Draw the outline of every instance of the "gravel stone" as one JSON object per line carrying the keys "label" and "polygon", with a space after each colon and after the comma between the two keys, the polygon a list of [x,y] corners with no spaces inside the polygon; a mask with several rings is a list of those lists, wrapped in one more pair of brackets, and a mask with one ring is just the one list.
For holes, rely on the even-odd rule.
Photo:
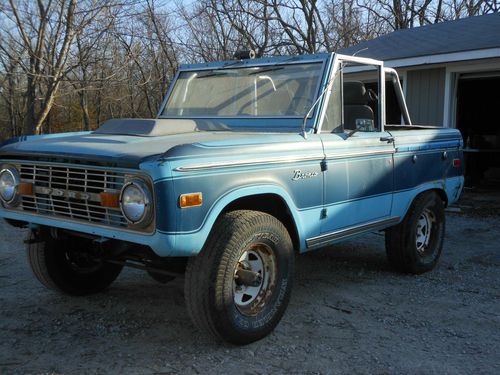
{"label": "gravel stone", "polygon": [[[31,274],[26,261],[23,242],[26,231],[0,223],[0,363],[0,374],[195,374],[245,373],[250,374],[343,374],[350,373],[373,374],[492,374],[500,371],[500,252],[498,244],[500,221],[498,197],[492,203],[467,194],[464,199],[467,204],[459,210],[447,210],[447,229],[443,255],[436,269],[430,273],[418,276],[400,274],[391,270],[385,257],[384,238],[376,233],[318,251],[298,256],[291,302],[280,324],[268,338],[241,348],[220,343],[199,334],[188,318],[182,298],[182,278],[165,285],[157,283],[138,270],[126,269],[108,290],[97,295],[77,298],[59,295],[42,287]],[[484,216],[477,202],[488,208]]]}

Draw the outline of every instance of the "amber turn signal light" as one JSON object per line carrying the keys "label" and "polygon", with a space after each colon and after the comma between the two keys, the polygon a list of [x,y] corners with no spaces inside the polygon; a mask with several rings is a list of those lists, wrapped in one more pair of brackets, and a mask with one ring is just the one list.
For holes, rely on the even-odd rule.
{"label": "amber turn signal light", "polygon": [[100,195],[101,202],[101,206],[106,207],[114,208],[118,208],[119,206],[119,193],[101,192]]}
{"label": "amber turn signal light", "polygon": [[181,208],[193,207],[202,205],[202,195],[201,191],[196,193],[182,194],[179,199],[179,204]]}
{"label": "amber turn signal light", "polygon": [[21,182],[23,183],[19,183],[17,188],[18,192],[19,195],[24,196],[29,196],[33,195],[34,187],[32,183],[27,183]]}

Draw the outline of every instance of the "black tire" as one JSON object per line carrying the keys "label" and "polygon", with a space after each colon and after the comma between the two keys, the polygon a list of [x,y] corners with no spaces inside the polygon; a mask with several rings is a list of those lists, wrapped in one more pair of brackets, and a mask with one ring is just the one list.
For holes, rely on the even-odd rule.
{"label": "black tire", "polygon": [[[185,297],[188,312],[194,324],[202,331],[215,337],[237,345],[247,344],[265,337],[272,331],[281,319],[288,304],[292,285],[294,256],[292,242],[286,229],[281,222],[272,216],[261,212],[240,210],[223,214],[216,223],[202,251],[195,257],[189,259],[186,271],[185,288]],[[243,273],[249,270],[256,277],[254,286],[242,282]]]}
{"label": "black tire", "polygon": [[81,254],[86,254],[89,248],[92,244],[87,240],[79,238],[62,240],[48,239],[42,242],[28,243],[27,248],[27,255],[30,267],[37,278],[47,288],[71,295],[87,295],[97,293],[107,288],[118,276],[122,270],[123,266],[93,259],[85,261],[80,259],[76,262],[75,257]]}
{"label": "black tire", "polygon": [[429,191],[421,194],[416,197],[402,222],[386,231],[385,237],[386,251],[389,262],[396,270],[406,273],[419,274],[432,270],[436,265],[440,257],[442,250],[445,231],[445,217],[443,201],[437,193],[433,191]]}

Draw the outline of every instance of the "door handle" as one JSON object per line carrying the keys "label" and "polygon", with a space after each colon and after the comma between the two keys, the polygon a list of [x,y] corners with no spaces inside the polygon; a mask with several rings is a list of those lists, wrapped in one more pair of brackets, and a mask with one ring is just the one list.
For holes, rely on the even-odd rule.
{"label": "door handle", "polygon": [[394,137],[390,136],[386,136],[388,137],[380,137],[380,140],[381,142],[394,143]]}

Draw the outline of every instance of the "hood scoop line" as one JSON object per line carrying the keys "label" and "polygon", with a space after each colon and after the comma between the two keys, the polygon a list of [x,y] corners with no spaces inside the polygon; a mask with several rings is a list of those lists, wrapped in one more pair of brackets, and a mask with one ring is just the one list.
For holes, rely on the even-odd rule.
{"label": "hood scoop line", "polygon": [[126,135],[144,137],[155,137],[203,131],[225,131],[230,130],[227,126],[219,122],[210,120],[173,119],[111,119],[103,123],[97,130],[92,133],[96,134],[119,135]]}

